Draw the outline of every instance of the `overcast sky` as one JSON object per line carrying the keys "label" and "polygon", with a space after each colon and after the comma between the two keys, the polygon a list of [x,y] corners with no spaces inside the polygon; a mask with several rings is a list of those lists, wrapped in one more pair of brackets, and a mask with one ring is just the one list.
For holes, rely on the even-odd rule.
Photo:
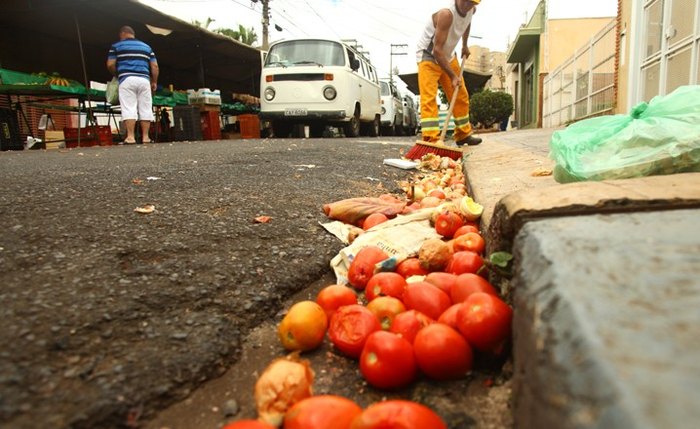
{"label": "overcast sky", "polygon": [[[370,58],[382,77],[388,77],[390,60],[403,73],[416,72],[415,43],[421,30],[429,15],[450,0],[427,1],[423,0],[270,0],[271,16],[270,41],[300,37],[326,37],[338,39],[356,39],[370,54]],[[254,28],[259,40],[258,45],[262,44],[261,3],[248,0],[138,0],[147,5],[188,22],[195,19],[204,22],[209,18],[215,19],[208,29],[229,28],[237,29],[239,24]],[[514,39],[520,26],[528,21],[540,0],[482,0],[472,24],[470,44],[484,46],[493,51],[507,52],[509,43]],[[616,15],[617,2],[613,0],[549,0],[549,19],[559,18],[602,17]],[[407,44],[406,55],[391,55],[391,44]],[[275,23],[283,29],[280,33],[274,29]],[[403,49],[395,46],[394,52],[399,53]]]}

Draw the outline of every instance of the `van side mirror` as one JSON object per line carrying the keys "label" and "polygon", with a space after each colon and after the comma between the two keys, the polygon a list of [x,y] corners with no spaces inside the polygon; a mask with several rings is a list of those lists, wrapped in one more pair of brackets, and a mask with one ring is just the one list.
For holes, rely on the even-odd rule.
{"label": "van side mirror", "polygon": [[357,71],[360,67],[360,62],[358,59],[354,58],[352,58],[350,62],[351,68],[353,71]]}

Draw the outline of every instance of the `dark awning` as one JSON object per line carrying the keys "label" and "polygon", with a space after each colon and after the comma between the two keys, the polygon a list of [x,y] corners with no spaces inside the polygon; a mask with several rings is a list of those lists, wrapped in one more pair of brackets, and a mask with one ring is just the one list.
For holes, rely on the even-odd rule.
{"label": "dark awning", "polygon": [[[57,72],[62,76],[84,82],[79,39],[81,38],[88,80],[107,82],[111,77],[105,66],[107,53],[111,44],[118,40],[118,31],[121,26],[128,25],[134,28],[137,38],[149,44],[156,54],[161,71],[159,83],[165,86],[173,84],[176,90],[203,87],[221,90],[222,98],[229,99],[232,92],[257,95],[261,68],[260,51],[222,35],[216,34],[169,16],[133,0],[3,0],[0,4],[0,67],[27,72]],[[168,35],[154,34],[146,25],[172,31]]]}
{"label": "dark awning", "polygon": [[[492,74],[484,73],[465,69],[463,72],[463,78],[469,94],[473,94],[482,90],[487,82],[491,79]],[[408,73],[406,74],[400,74],[399,76],[407,86],[410,91],[419,96],[418,73]]]}

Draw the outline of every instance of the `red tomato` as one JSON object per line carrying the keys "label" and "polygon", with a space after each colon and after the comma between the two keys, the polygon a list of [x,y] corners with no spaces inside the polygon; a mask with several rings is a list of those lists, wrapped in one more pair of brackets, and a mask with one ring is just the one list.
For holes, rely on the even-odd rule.
{"label": "red tomato", "polygon": [[428,194],[428,196],[436,197],[442,200],[444,200],[446,197],[445,193],[443,190],[439,189],[432,189]]}
{"label": "red tomato", "polygon": [[428,274],[424,280],[429,283],[433,284],[449,295],[453,284],[454,284],[457,278],[457,275],[450,273],[436,271]]}
{"label": "red tomato", "polygon": [[380,389],[393,389],[405,386],[412,382],[416,375],[417,367],[411,343],[401,336],[390,332],[378,331],[371,334],[367,339],[360,358],[360,371],[369,384]]}
{"label": "red tomato", "polygon": [[457,313],[463,303],[455,303],[442,313],[438,320],[438,322],[449,326],[457,330]]}
{"label": "red tomato", "polygon": [[443,380],[457,378],[465,375],[471,370],[473,359],[471,348],[463,336],[453,328],[440,322],[425,327],[419,331],[414,340],[414,352],[418,366],[426,375],[434,379]]}
{"label": "red tomato", "polygon": [[437,233],[444,237],[451,239],[456,230],[462,226],[464,221],[460,215],[454,212],[450,211],[445,211],[438,214],[438,215],[435,221],[435,229]]}
{"label": "red tomato", "polygon": [[437,287],[430,283],[424,282],[417,282],[408,284],[404,292],[403,300],[407,309],[416,309],[435,321],[452,303],[448,295]]}
{"label": "red tomato", "polygon": [[403,400],[389,400],[373,404],[366,408],[353,422],[350,429],[447,429],[445,422],[433,411],[429,408],[421,404],[415,402]]}
{"label": "red tomato", "polygon": [[396,269],[396,272],[406,278],[417,275],[427,275],[429,272],[420,264],[420,260],[416,257],[408,258],[399,263]]}
{"label": "red tomato", "polygon": [[459,275],[451,289],[450,294],[453,303],[457,303],[464,302],[473,293],[478,292],[482,292],[497,296],[499,295],[497,291],[485,278],[473,273],[465,273]]}
{"label": "red tomato", "polygon": [[379,296],[391,296],[402,300],[404,290],[406,286],[406,281],[404,277],[397,273],[393,272],[381,272],[372,276],[367,283],[365,290],[365,296],[368,301],[371,301]]}
{"label": "red tomato", "polygon": [[253,420],[247,419],[249,420],[242,420],[230,423],[224,426],[222,429],[275,429],[275,427],[261,421],[257,420]]}
{"label": "red tomato", "polygon": [[397,315],[407,310],[404,305],[399,299],[388,296],[380,296],[368,303],[367,307],[376,317],[380,322],[382,330],[388,330],[396,316]]}
{"label": "red tomato", "polygon": [[479,269],[483,266],[483,260],[481,256],[474,252],[468,251],[459,251],[454,253],[447,265],[445,271],[455,274],[472,273],[477,273]]}
{"label": "red tomato", "polygon": [[484,253],[485,245],[485,241],[481,235],[477,233],[473,232],[468,232],[455,239],[454,238],[453,247],[455,252],[460,251],[471,251],[480,254]]}
{"label": "red tomato", "polygon": [[469,296],[457,313],[457,325],[459,330],[472,346],[482,352],[496,352],[509,338],[511,333],[512,309],[498,297],[482,292],[476,292]]}
{"label": "red tomato", "polygon": [[409,310],[395,316],[389,331],[398,334],[402,336],[412,343],[418,331],[425,326],[435,322],[434,320],[422,313],[416,310]]}
{"label": "red tomato", "polygon": [[359,290],[364,290],[367,282],[374,274],[375,266],[378,263],[388,258],[387,254],[377,246],[370,245],[359,250],[351,262],[348,271],[348,280],[352,286]]}
{"label": "red tomato", "polygon": [[367,337],[373,332],[381,329],[379,321],[373,313],[364,306],[356,304],[341,307],[332,315],[328,332],[329,337],[334,346],[343,353],[353,358],[359,357]]}
{"label": "red tomato", "polygon": [[285,414],[283,427],[286,429],[326,429],[330,428],[343,429],[348,429],[355,418],[360,415],[362,411],[361,407],[351,400],[340,396],[332,395],[319,395],[306,398],[294,404]]}
{"label": "red tomato", "polygon": [[453,238],[456,238],[469,232],[479,233],[479,231],[478,227],[473,225],[468,221],[467,220],[466,224],[461,227],[457,229],[453,235]]}
{"label": "red tomato", "polygon": [[315,301],[323,308],[329,320],[333,313],[340,307],[346,305],[357,304],[357,296],[353,289],[343,285],[334,284],[324,287],[318,294]]}
{"label": "red tomato", "polygon": [[362,230],[367,230],[377,225],[387,221],[388,217],[382,213],[372,213],[365,218],[362,225]]}

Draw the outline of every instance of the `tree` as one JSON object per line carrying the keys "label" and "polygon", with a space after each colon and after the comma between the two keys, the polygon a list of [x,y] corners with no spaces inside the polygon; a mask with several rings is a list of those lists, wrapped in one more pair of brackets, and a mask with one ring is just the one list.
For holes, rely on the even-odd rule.
{"label": "tree", "polygon": [[215,30],[215,32],[232,38],[241,42],[247,45],[252,46],[257,42],[258,37],[253,28],[247,28],[239,24],[238,30],[234,30],[226,28],[222,28]]}
{"label": "tree", "polygon": [[475,125],[480,123],[486,128],[491,128],[494,124],[499,123],[507,119],[513,113],[513,99],[511,95],[504,92],[494,91],[487,89],[473,95],[470,100],[470,121]]}
{"label": "tree", "polygon": [[199,27],[206,29],[208,29],[209,25],[215,21],[215,19],[208,17],[206,21],[204,23],[196,19],[191,21],[192,24]]}

